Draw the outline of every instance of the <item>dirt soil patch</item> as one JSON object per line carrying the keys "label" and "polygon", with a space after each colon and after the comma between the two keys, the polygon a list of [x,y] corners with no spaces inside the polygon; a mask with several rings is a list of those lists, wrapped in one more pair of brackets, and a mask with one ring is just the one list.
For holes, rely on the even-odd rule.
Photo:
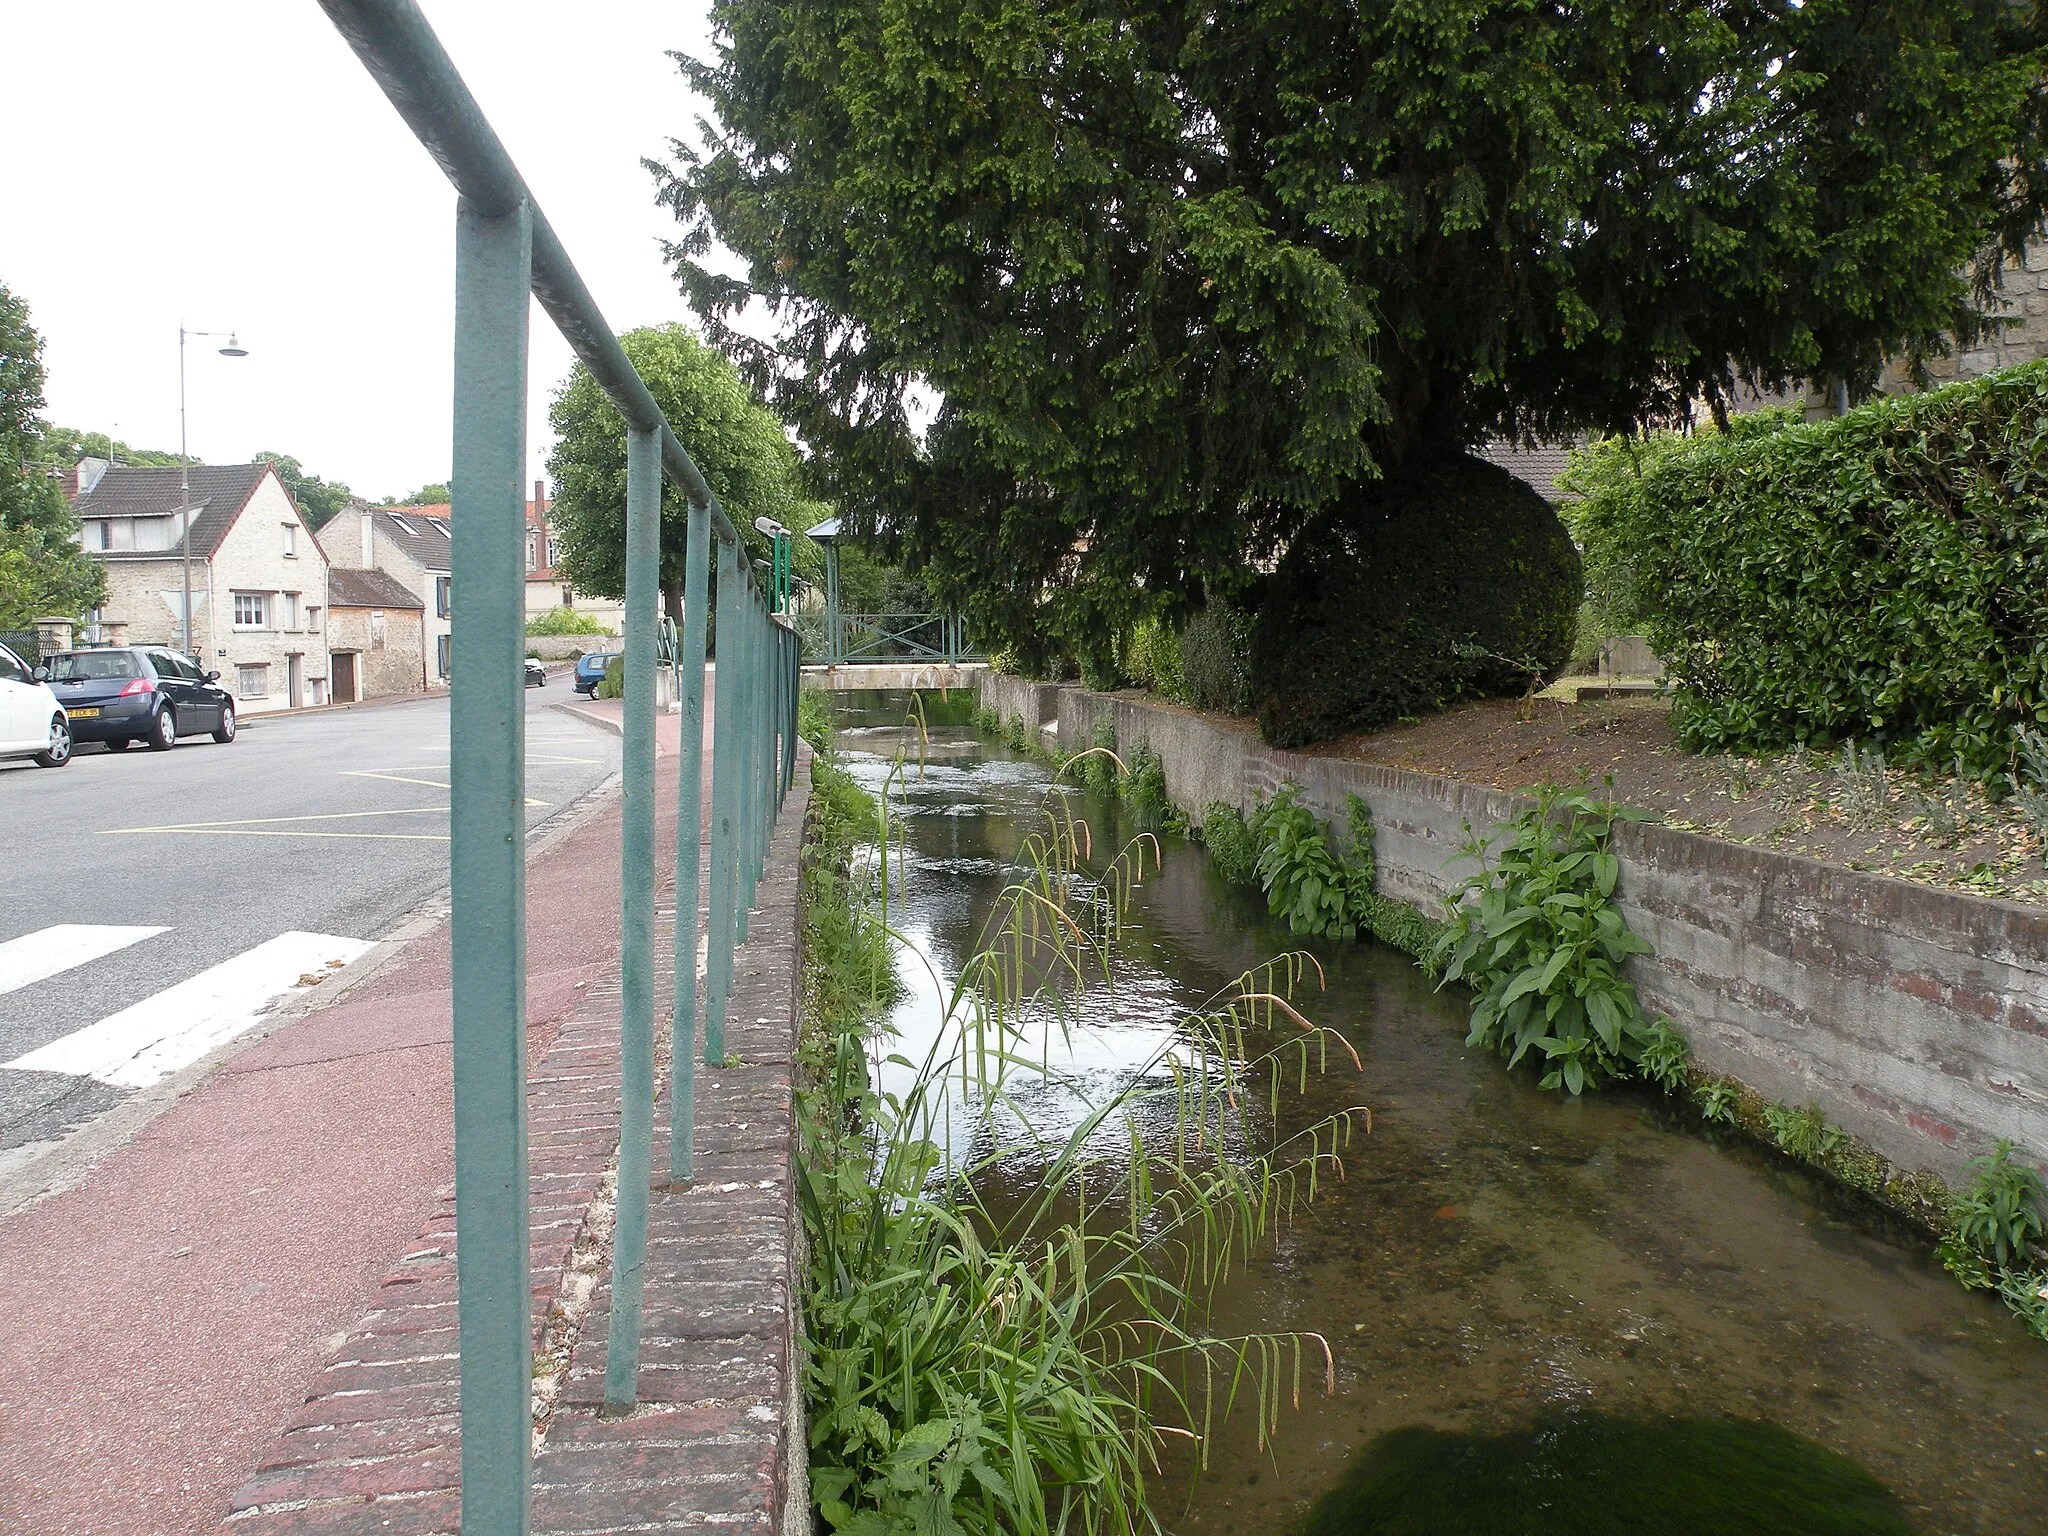
{"label": "dirt soil patch", "polygon": [[1614,798],[1679,829],[1984,896],[2048,906],[2048,794],[2011,796],[1993,804],[1976,784],[1888,768],[1874,752],[1844,748],[1831,753],[1800,749],[1763,757],[1693,754],[1678,746],[1665,699],[1651,697],[1569,702],[1549,698],[1485,701],[1383,732],[1354,734],[1308,751],[1410,769],[1514,791],[1544,782],[1612,781]]}

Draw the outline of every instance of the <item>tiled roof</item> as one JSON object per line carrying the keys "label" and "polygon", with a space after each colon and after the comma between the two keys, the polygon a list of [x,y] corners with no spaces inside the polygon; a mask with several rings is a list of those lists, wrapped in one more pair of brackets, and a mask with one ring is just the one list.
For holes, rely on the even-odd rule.
{"label": "tiled roof", "polygon": [[339,531],[346,526],[344,520],[367,512],[374,517],[380,530],[404,554],[423,569],[443,572],[450,571],[452,546],[449,517],[450,507],[447,503],[374,507],[353,502],[332,524]]}
{"label": "tiled roof", "polygon": [[330,608],[353,607],[422,610],[424,603],[396,577],[377,569],[346,569],[338,567],[330,570],[328,581],[328,603]]}
{"label": "tiled roof", "polygon": [[1575,499],[1571,493],[1560,490],[1556,484],[1557,477],[1565,471],[1568,455],[1577,443],[1558,444],[1529,448],[1501,442],[1490,442],[1473,450],[1477,456],[1507,470],[1531,486],[1551,502]]}
{"label": "tiled roof", "polygon": [[[115,465],[106,470],[94,487],[71,503],[73,511],[81,520],[133,516],[170,516],[184,505],[179,467]],[[224,465],[191,465],[189,471],[191,504],[202,509],[193,520],[190,543],[193,555],[204,558],[214,553],[237,514],[270,468],[264,464]],[[178,552],[175,545],[171,550],[131,551],[93,551],[98,558],[163,560]]]}

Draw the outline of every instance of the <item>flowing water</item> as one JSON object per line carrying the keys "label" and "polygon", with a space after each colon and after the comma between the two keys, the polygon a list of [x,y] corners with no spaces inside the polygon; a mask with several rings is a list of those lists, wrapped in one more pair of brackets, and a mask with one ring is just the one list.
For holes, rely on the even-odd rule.
{"label": "flowing water", "polygon": [[[1617,1089],[1571,1101],[1465,1047],[1462,1000],[1435,991],[1407,957],[1373,944],[1312,943],[1328,983],[1297,998],[1305,1013],[1353,1042],[1364,1072],[1334,1068],[1282,1113],[1295,1126],[1356,1103],[1370,1106],[1373,1129],[1350,1146],[1345,1176],[1225,1284],[1211,1325],[1218,1333],[1313,1330],[1335,1350],[1335,1393],[1306,1373],[1300,1410],[1282,1409],[1277,1440],[1260,1451],[1251,1413],[1240,1411],[1215,1433],[1205,1471],[1180,1467],[1155,1504],[1168,1531],[1208,1536],[1297,1531],[1320,1498],[1316,1531],[1671,1532],[2048,1533],[2048,1355],[1994,1299],[1961,1291],[1911,1235],[1760,1150],[1683,1125],[1652,1096]],[[878,793],[899,754],[911,762],[890,793],[907,856],[891,916],[928,961],[904,957],[909,991],[894,1020],[911,1046],[932,1038],[935,994],[972,951],[1022,837],[1041,826],[1048,772],[960,728],[934,728],[920,770],[916,737],[900,730],[905,696],[844,696],[838,721],[849,768]],[[1071,1049],[1080,1072],[1111,1076],[1151,1057],[1182,1015],[1248,968],[1303,943],[1216,875],[1199,849],[1171,837],[1134,896],[1112,991],[1090,996]],[[1897,1515],[1865,1521],[1846,1482],[1868,1474],[1894,1493]],[[1467,1490],[1456,1467],[1483,1467],[1489,1489],[1512,1483],[1528,1496],[1509,1515]],[[1681,1462],[1738,1513],[1718,1524],[1671,1469]],[[1776,1484],[1797,1485],[1848,1524],[1788,1512]],[[1082,797],[1100,852],[1114,837],[1114,802]],[[1424,1516],[1385,1514],[1398,1484]],[[1352,1495],[1376,1478],[1377,1516]]]}

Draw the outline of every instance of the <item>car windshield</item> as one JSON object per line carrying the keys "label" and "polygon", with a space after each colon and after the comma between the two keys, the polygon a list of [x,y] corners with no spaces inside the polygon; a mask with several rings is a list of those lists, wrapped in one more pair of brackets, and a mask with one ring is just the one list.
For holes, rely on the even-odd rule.
{"label": "car windshield", "polygon": [[59,654],[51,660],[52,679],[61,682],[75,682],[106,679],[132,679],[139,675],[134,657],[126,651],[88,651]]}

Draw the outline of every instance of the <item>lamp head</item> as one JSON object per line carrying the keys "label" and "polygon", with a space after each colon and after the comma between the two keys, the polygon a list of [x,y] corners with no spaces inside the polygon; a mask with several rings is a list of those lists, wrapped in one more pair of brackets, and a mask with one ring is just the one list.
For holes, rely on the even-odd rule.
{"label": "lamp head", "polygon": [[756,530],[772,539],[787,535],[790,531],[773,518],[763,515],[756,518],[755,524]]}
{"label": "lamp head", "polygon": [[247,349],[240,348],[235,333],[231,333],[228,345],[219,349],[220,355],[236,358],[244,357],[248,355]]}

